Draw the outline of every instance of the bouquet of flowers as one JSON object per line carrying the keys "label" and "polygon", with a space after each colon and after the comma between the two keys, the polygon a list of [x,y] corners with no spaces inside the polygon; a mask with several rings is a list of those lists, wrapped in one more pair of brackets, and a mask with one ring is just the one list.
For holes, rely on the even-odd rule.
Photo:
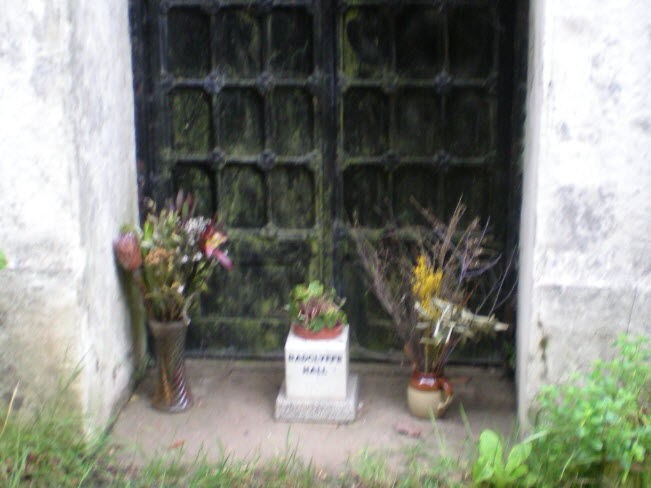
{"label": "bouquet of flowers", "polygon": [[[404,351],[416,370],[437,376],[442,375],[446,363],[455,347],[484,334],[508,330],[508,324],[499,321],[493,313],[504,299],[503,293],[506,271],[495,273],[499,259],[487,246],[487,228],[480,226],[477,218],[464,226],[462,220],[465,208],[460,204],[447,224],[422,210],[430,223],[430,227],[403,237],[389,235],[387,239],[374,244],[357,231],[353,235],[362,267],[366,272],[370,288],[395,324],[397,333],[404,342]],[[403,244],[405,240],[411,242],[411,247]]]}
{"label": "bouquet of flowers", "polygon": [[207,288],[207,281],[218,264],[230,270],[233,264],[222,247],[229,237],[216,222],[216,218],[193,217],[195,202],[191,195],[185,196],[181,190],[175,199],[158,212],[153,201],[147,200],[148,213],[142,227],[124,226],[119,237],[113,244],[117,260],[121,267],[132,274],[141,293],[149,318],[162,322],[184,320],[199,294]]}

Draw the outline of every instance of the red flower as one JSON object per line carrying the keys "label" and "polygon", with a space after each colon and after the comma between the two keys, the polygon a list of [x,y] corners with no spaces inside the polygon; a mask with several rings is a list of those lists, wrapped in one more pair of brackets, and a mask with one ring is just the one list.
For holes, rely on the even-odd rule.
{"label": "red flower", "polygon": [[141,264],[141,255],[138,240],[135,234],[131,233],[123,234],[113,243],[114,251],[119,264],[126,270],[132,271],[138,268]]}

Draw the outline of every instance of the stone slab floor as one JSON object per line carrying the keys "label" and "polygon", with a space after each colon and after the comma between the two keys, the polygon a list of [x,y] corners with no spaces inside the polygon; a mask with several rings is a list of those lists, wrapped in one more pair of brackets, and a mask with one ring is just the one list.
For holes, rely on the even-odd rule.
{"label": "stone slab floor", "polygon": [[[516,430],[516,418],[514,386],[499,369],[449,366],[446,371],[455,388],[455,400],[445,416],[434,424],[430,421],[417,419],[409,415],[406,402],[406,385],[411,372],[408,366],[370,363],[351,363],[351,372],[359,375],[360,391],[356,422],[348,424],[285,423],[274,420],[275,400],[284,376],[284,364],[279,361],[237,361],[202,359],[188,359],[185,366],[195,399],[194,406],[183,414],[165,414],[151,408],[154,370],[150,369],[115,422],[112,432],[115,439],[124,449],[125,462],[140,464],[149,454],[182,451],[189,460],[201,449],[210,459],[219,460],[222,452],[238,459],[262,461],[294,451],[306,463],[311,460],[316,467],[332,474],[343,471],[349,459],[353,460],[365,449],[383,454],[390,463],[392,458],[399,465],[403,446],[418,445],[435,456],[438,452],[437,429],[445,441],[445,456],[462,457],[470,434],[476,439],[483,428],[492,428],[508,436]],[[461,411],[462,404],[470,426],[465,425]]]}

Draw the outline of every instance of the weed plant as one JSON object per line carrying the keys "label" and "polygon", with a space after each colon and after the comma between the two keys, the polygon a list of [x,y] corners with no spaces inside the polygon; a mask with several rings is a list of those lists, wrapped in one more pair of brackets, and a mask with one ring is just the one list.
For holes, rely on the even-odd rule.
{"label": "weed plant", "polygon": [[582,377],[576,374],[569,382],[558,387],[550,386],[543,388],[537,399],[538,407],[535,417],[535,433],[537,437],[532,443],[531,463],[539,467],[539,474],[550,486],[651,486],[651,350],[648,337],[641,336],[634,338],[623,336],[615,343],[619,349],[619,356],[610,362],[596,361],[591,373]]}
{"label": "weed plant", "polygon": [[529,437],[506,452],[505,443],[492,431],[484,431],[480,438],[477,457],[472,474],[476,484],[487,487],[616,487],[651,488],[651,349],[648,336],[629,337],[622,335],[616,343],[620,354],[611,362],[595,361],[592,371],[585,375],[575,374],[567,383],[543,387],[536,399],[537,406],[533,420],[533,432]]}
{"label": "weed plant", "polygon": [[[63,487],[103,485],[114,479],[117,474],[110,466],[112,459],[106,435],[89,436],[83,435],[83,422],[79,416],[65,412],[65,396],[62,392],[54,399],[48,402],[28,420],[18,418],[12,408],[18,385],[5,411],[0,417],[0,486],[9,488],[18,487]],[[64,392],[69,383],[60,390]]]}

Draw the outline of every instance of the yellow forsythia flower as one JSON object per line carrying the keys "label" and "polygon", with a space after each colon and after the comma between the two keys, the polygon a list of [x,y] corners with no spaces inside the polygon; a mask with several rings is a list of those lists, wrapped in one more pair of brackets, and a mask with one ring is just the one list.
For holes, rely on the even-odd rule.
{"label": "yellow forsythia flower", "polygon": [[414,294],[421,306],[432,319],[436,319],[440,311],[431,305],[431,300],[439,291],[443,275],[443,271],[439,269],[435,271],[424,255],[420,255],[418,259],[417,264],[413,269],[412,288]]}

